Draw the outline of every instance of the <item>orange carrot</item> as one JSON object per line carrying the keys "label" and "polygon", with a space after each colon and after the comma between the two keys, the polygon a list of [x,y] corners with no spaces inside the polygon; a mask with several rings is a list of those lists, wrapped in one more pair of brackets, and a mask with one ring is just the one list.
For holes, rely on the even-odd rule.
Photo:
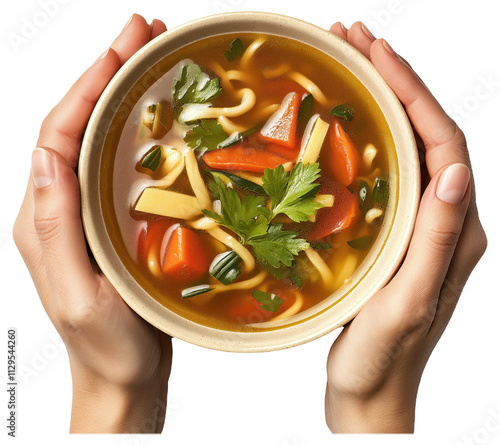
{"label": "orange carrot", "polygon": [[357,175],[359,166],[359,156],[353,143],[338,121],[334,119],[330,128],[330,135],[331,153],[329,157],[330,167],[336,179],[345,186],[350,185]]}
{"label": "orange carrot", "polygon": [[268,311],[261,308],[259,303],[249,294],[228,300],[226,306],[227,314],[231,320],[243,324],[264,322],[286,311],[295,301],[296,297],[290,292],[280,292],[282,291],[276,293],[276,295],[284,300],[278,311],[274,312]]}
{"label": "orange carrot", "polygon": [[192,284],[199,280],[208,272],[210,264],[210,260],[202,243],[198,235],[192,230],[180,226],[173,231],[167,245],[163,262],[162,263],[162,270],[165,275],[179,283],[186,284]]}
{"label": "orange carrot", "polygon": [[298,117],[298,112],[300,107],[301,99],[300,94],[293,92],[286,95],[280,107],[268,120],[260,132],[261,139],[267,142],[281,145],[292,149],[296,143],[296,133]]}
{"label": "orange carrot", "polygon": [[343,230],[347,228],[359,220],[361,213],[358,206],[358,197],[356,193],[352,193],[344,186],[333,181],[328,181],[323,183],[319,193],[322,194],[330,194],[334,195],[334,203],[332,207],[324,207],[318,210],[316,216],[316,220],[310,232],[306,233],[306,238],[311,241],[318,240],[333,233]]}
{"label": "orange carrot", "polygon": [[263,173],[266,168],[272,169],[283,163],[289,162],[289,159],[284,158],[275,154],[261,150],[252,147],[244,146],[238,144],[232,147],[209,151],[203,157],[206,164],[211,168],[222,170],[237,170]]}
{"label": "orange carrot", "polygon": [[174,219],[162,217],[156,219],[148,220],[146,224],[142,229],[139,235],[137,247],[137,252],[138,262],[147,266],[149,251],[153,248],[159,252],[164,235],[167,229],[174,223]]}

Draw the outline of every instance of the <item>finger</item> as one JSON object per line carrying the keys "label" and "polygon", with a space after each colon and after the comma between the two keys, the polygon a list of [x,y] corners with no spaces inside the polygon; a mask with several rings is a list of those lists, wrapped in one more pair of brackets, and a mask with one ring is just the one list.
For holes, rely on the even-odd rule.
{"label": "finger", "polygon": [[95,105],[103,90],[119,68],[120,62],[116,52],[109,49],[80,77],[57,106],[52,110],[44,121],[41,128],[37,146],[42,147],[48,147],[54,150],[64,157],[72,168],[76,168],[82,136]]}
{"label": "finger", "polygon": [[161,20],[155,19],[151,22],[150,29],[150,40],[154,39],[155,38],[166,31],[167,31],[167,28],[165,24]]}
{"label": "finger", "polygon": [[366,57],[370,59],[370,49],[372,44],[376,39],[366,26],[361,22],[355,22],[349,29],[347,33],[347,38],[348,42],[362,53]]}
{"label": "finger", "polygon": [[347,37],[348,31],[344,25],[340,22],[336,22],[331,26],[330,31],[331,32],[341,38],[347,41]]}
{"label": "finger", "polygon": [[[80,202],[78,181],[72,167],[56,152],[37,147],[32,154],[32,173],[34,208],[34,226],[37,232],[50,289],[49,293],[41,296],[45,307],[53,307],[63,305],[74,306],[79,295],[91,296],[97,293],[97,282],[87,252],[80,214]],[[65,296],[69,299],[62,302],[60,298],[47,304],[45,300],[50,299],[51,295]]]}
{"label": "finger", "polygon": [[[435,176],[430,183],[422,198],[413,235],[405,261],[389,286],[394,288],[405,313],[410,313],[415,315],[435,310],[440,290],[447,274],[462,228],[469,204],[470,196],[470,170],[463,164],[452,164]],[[399,289],[409,289],[407,293],[401,297]]]}
{"label": "finger", "polygon": [[446,113],[425,85],[407,63],[398,56],[385,40],[379,39],[374,42],[370,49],[370,56],[373,64],[396,94],[403,104],[413,125],[425,144],[426,150],[426,161],[429,172],[432,177],[445,166],[451,163],[462,163],[470,167],[470,162],[463,134],[451,118]]}
{"label": "finger", "polygon": [[118,37],[114,41],[111,45],[111,47],[118,55],[121,64],[125,63],[129,58],[150,40],[150,33],[151,29],[149,25],[143,17],[137,14],[133,14]]}

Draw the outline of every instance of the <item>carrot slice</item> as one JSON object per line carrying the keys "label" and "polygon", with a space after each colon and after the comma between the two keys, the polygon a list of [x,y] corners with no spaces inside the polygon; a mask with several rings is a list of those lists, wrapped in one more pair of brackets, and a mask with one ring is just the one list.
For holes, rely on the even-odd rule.
{"label": "carrot slice", "polygon": [[329,194],[334,195],[335,199],[332,207],[324,207],[318,210],[316,216],[316,220],[310,232],[305,235],[307,239],[312,241],[317,240],[336,232],[346,229],[358,221],[361,214],[358,205],[358,198],[357,194],[351,192],[344,186],[333,181],[327,181],[322,184],[319,194]]}
{"label": "carrot slice", "polygon": [[352,141],[336,119],[332,121],[330,132],[331,156],[329,157],[330,167],[336,179],[345,186],[350,185],[358,174],[359,164],[359,155]]}
{"label": "carrot slice", "polygon": [[178,282],[184,284],[192,284],[199,280],[208,272],[210,264],[210,260],[206,251],[198,235],[192,230],[180,226],[173,231],[167,245],[163,262],[162,263],[162,270],[165,275]]}
{"label": "carrot slice", "polygon": [[148,260],[148,254],[153,247],[159,252],[164,235],[167,229],[172,225],[174,220],[170,218],[158,218],[156,219],[148,220],[145,226],[144,226],[139,234],[137,246],[137,254],[138,262],[147,266]]}
{"label": "carrot slice", "polygon": [[298,93],[293,92],[286,95],[280,107],[268,120],[260,132],[261,139],[270,143],[278,144],[292,149],[296,144],[296,133],[298,117],[298,112],[300,107],[301,99]]}
{"label": "carrot slice", "polygon": [[237,170],[263,173],[266,168],[272,169],[283,163],[289,162],[289,159],[284,158],[275,154],[247,146],[236,145],[225,149],[212,150],[206,153],[203,157],[206,164],[211,168],[221,170]]}

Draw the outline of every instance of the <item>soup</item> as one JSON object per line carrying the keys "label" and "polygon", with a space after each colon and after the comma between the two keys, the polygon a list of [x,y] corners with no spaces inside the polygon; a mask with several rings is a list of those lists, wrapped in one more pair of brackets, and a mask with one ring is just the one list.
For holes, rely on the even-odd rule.
{"label": "soup", "polygon": [[347,70],[321,52],[289,39],[268,35],[242,33],[214,37],[196,42],[163,59],[135,86],[119,108],[105,144],[109,154],[102,168],[112,168],[110,195],[113,205],[106,224],[123,262],[137,281],[164,306],[195,322],[221,329],[244,331],[273,328],[322,301],[346,283],[363,260],[381,229],[391,187],[388,178],[388,155],[394,146],[384,117],[368,92]]}

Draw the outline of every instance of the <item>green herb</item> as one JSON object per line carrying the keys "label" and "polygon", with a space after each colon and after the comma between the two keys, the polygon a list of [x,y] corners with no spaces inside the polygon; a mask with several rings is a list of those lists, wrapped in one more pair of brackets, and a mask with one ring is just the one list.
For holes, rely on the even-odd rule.
{"label": "green herb", "polygon": [[227,285],[235,281],[241,273],[241,270],[238,266],[242,260],[238,254],[232,250],[225,252],[220,254],[215,257],[210,267],[209,272],[212,276],[223,284]]}
{"label": "green herb", "polygon": [[214,177],[226,177],[229,183],[230,182],[238,188],[262,195],[266,193],[262,187],[262,186],[233,174],[224,171],[207,171]]}
{"label": "green herb", "polygon": [[284,167],[280,165],[274,169],[265,169],[263,177],[263,188],[271,199],[271,208],[269,219],[273,219],[278,214],[282,213],[286,215],[295,222],[300,222],[307,221],[312,214],[317,210],[323,206],[313,200],[321,185],[314,182],[319,178],[319,164],[304,164],[299,161],[293,168],[289,174],[285,172]]}
{"label": "green herb", "polygon": [[294,231],[284,230],[282,224],[276,223],[272,223],[269,228],[267,233],[263,236],[249,240],[248,243],[253,247],[256,257],[262,262],[270,265],[271,267],[278,268],[282,265],[291,267],[294,258],[299,252],[308,248],[309,244],[305,239],[297,238],[298,233]]}
{"label": "green herb", "polygon": [[201,210],[205,215],[231,230],[237,234],[243,244],[247,244],[250,239],[265,235],[268,228],[268,221],[262,214],[260,209],[265,207],[265,199],[261,196],[245,195],[243,202],[235,190],[226,186],[220,178],[216,177],[215,181],[211,181],[210,187],[215,196],[221,201],[221,215],[206,209]]}
{"label": "green herb", "polygon": [[363,250],[367,250],[371,245],[373,241],[373,237],[368,235],[369,236],[365,236],[351,240],[352,241],[347,241],[347,244],[354,249],[362,251]]}
{"label": "green herb", "polygon": [[232,146],[242,141],[262,128],[262,126],[260,125],[240,133],[235,133],[231,134],[228,138],[220,143],[217,147],[218,148],[227,148]]}
{"label": "green herb", "polygon": [[216,97],[222,93],[222,89],[218,78],[214,78],[210,79],[200,66],[193,64],[185,64],[182,68],[174,81],[173,94],[173,98],[175,105],[183,105],[189,103],[205,103]]}
{"label": "green herb", "polygon": [[252,297],[260,303],[260,307],[265,310],[269,311],[274,312],[278,311],[284,301],[284,300],[278,297],[274,294],[258,290],[252,291]]}
{"label": "green herb", "polygon": [[325,242],[313,241],[311,242],[310,243],[310,247],[315,250],[328,250],[332,248],[333,246],[330,244]]}
{"label": "green herb", "polygon": [[215,288],[211,288],[208,284],[207,285],[193,286],[195,287],[188,288],[183,290],[181,294],[183,300],[184,299],[185,299],[200,295],[211,291]]}
{"label": "green herb", "polygon": [[217,149],[220,142],[226,140],[228,136],[216,119],[203,119],[196,121],[196,125],[187,132],[184,139],[188,146],[196,150],[205,149],[209,151],[212,150]]}
{"label": "green herb", "polygon": [[301,104],[299,108],[298,117],[298,121],[300,125],[305,125],[309,121],[313,114],[313,108],[314,102],[312,94],[307,94],[302,100]]}
{"label": "green herb", "polygon": [[385,204],[388,202],[389,198],[389,186],[388,181],[384,180],[380,178],[376,178],[373,190],[373,200],[376,202],[380,203]]}
{"label": "green herb", "polygon": [[240,38],[235,38],[231,43],[228,50],[225,51],[225,58],[230,62],[240,58],[243,55],[244,51],[244,47],[242,42]]}
{"label": "green herb", "polygon": [[359,186],[358,197],[358,206],[364,216],[368,210],[372,207],[372,200],[371,191],[369,186],[367,182],[361,179]]}
{"label": "green herb", "polygon": [[342,104],[335,107],[330,110],[330,114],[339,117],[348,121],[352,121],[354,116],[354,111],[349,106],[345,104]]}
{"label": "green herb", "polygon": [[162,155],[162,145],[155,145],[143,158],[141,162],[141,166],[150,170],[154,172],[158,168],[161,161]]}

